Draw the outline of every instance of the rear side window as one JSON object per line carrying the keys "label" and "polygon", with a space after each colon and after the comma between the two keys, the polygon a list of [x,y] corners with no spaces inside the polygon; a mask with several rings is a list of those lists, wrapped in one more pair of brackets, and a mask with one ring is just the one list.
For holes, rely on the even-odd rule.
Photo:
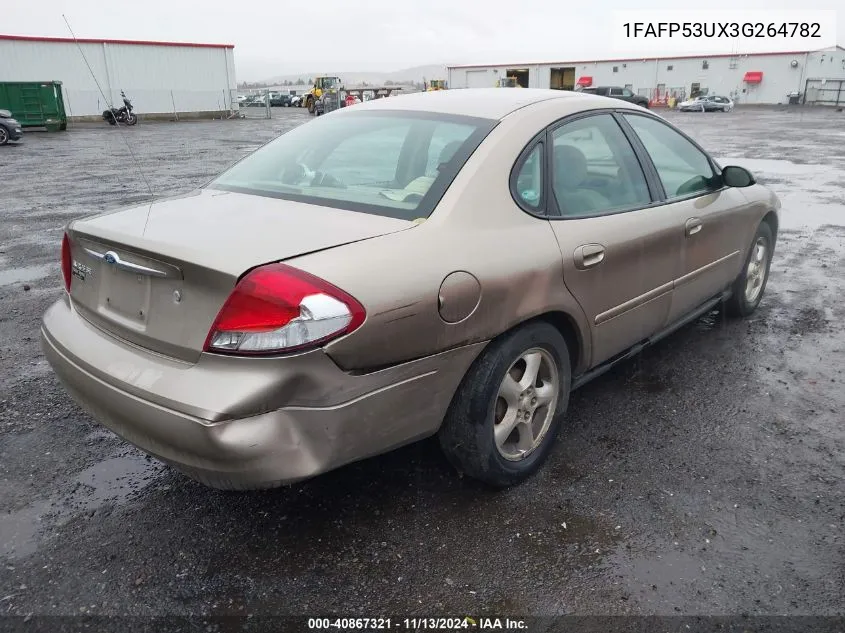
{"label": "rear side window", "polygon": [[525,158],[516,175],[514,187],[518,203],[527,210],[533,212],[541,212],[543,197],[544,143],[538,142]]}
{"label": "rear side window", "polygon": [[447,188],[468,158],[495,125],[496,121],[471,117],[415,112],[362,110],[355,112],[342,112],[318,118],[290,131],[243,159],[211,183],[209,188],[292,200],[410,220],[429,216]]}
{"label": "rear side window", "polygon": [[647,151],[658,173],[668,199],[687,197],[698,193],[702,194],[712,190],[718,186],[708,157],[685,137],[662,122],[650,117],[626,114],[625,118],[631,125]]}
{"label": "rear side window", "polygon": [[561,214],[565,217],[588,217],[645,206],[652,202],[646,179],[635,153],[619,125],[610,113],[585,117],[565,124],[552,131],[553,147],[552,186]]}

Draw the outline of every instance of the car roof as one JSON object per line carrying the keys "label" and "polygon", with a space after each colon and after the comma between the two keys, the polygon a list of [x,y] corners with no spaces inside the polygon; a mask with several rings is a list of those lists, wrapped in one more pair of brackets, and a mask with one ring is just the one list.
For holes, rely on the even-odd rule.
{"label": "car roof", "polygon": [[[370,100],[355,106],[353,110],[404,110],[470,116],[498,120],[517,110],[533,104],[554,99],[564,101],[571,106],[572,112],[599,107],[607,107],[607,98],[573,91],[513,88],[477,88],[475,89],[456,89],[406,94],[400,96]],[[614,99],[614,107],[625,107],[619,104]]]}

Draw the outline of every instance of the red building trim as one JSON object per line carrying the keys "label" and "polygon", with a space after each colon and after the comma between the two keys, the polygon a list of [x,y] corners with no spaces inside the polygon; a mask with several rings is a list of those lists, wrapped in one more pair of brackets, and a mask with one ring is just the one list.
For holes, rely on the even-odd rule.
{"label": "red building trim", "polygon": [[234,44],[217,44],[201,43],[179,42],[170,42],[138,40],[103,39],[79,38],[75,40],[71,38],[12,35],[8,35],[0,34],[0,40],[6,40],[36,42],[71,43],[112,44],[175,47],[210,48],[234,49]]}
{"label": "red building trim", "polygon": [[[818,50],[803,50],[801,51],[782,51],[735,54],[728,53],[685,55],[672,56],[668,55],[659,57],[651,56],[611,59],[601,59],[574,61],[548,61],[511,63],[479,64],[447,65],[447,68],[458,69],[471,68],[522,67],[538,65],[543,66],[573,66],[597,63],[621,63],[651,61],[667,61],[687,59],[706,59],[740,57],[756,57],[781,55],[786,56],[804,55],[809,53],[822,52]],[[845,50],[837,45],[836,51]]]}

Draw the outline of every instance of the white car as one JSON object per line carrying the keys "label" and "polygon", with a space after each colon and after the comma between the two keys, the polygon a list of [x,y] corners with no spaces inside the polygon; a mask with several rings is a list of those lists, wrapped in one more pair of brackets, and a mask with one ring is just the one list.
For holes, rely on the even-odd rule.
{"label": "white car", "polygon": [[718,111],[727,112],[733,109],[734,105],[733,101],[729,97],[711,95],[701,96],[681,102],[677,106],[678,111],[694,111],[707,112]]}

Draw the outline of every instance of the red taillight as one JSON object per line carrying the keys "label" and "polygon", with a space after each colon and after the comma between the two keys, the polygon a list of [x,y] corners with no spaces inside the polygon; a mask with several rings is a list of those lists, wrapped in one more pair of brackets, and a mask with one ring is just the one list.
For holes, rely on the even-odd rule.
{"label": "red taillight", "polygon": [[355,330],[365,319],[365,309],[356,299],[320,278],[284,264],[271,264],[254,269],[239,282],[214,321],[205,344],[205,351],[235,354],[269,354],[292,351],[314,346]]}
{"label": "red taillight", "polygon": [[69,239],[66,232],[63,237],[61,251],[61,260],[62,272],[66,291],[70,292],[72,276],[71,272],[72,266],[71,252]]}

